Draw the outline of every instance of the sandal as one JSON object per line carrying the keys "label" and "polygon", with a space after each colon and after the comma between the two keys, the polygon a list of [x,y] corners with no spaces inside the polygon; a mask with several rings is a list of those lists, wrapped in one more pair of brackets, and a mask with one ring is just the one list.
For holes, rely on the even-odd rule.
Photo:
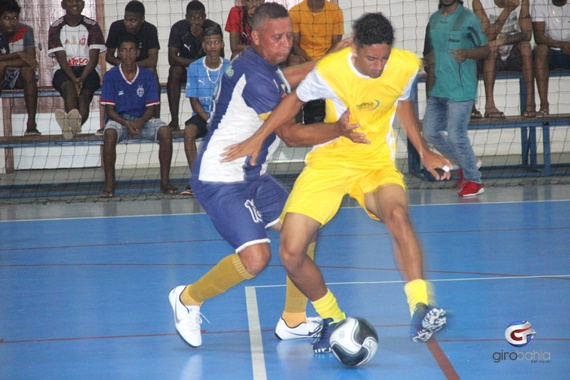
{"label": "sandal", "polygon": [[178,194],[178,189],[175,187],[171,185],[166,186],[168,187],[161,187],[161,192],[165,194],[172,195]]}
{"label": "sandal", "polygon": [[194,195],[193,191],[190,186],[187,186],[180,194],[180,195],[187,196],[192,196]]}
{"label": "sandal", "polygon": [[100,193],[99,197],[102,198],[111,198],[115,197],[115,195],[114,191],[104,190]]}
{"label": "sandal", "polygon": [[542,117],[549,116],[549,107],[541,107],[539,111],[536,114],[537,117]]}
{"label": "sandal", "polygon": [[470,117],[472,119],[482,119],[483,117],[483,116],[480,111],[478,111],[474,106],[471,112]]}
{"label": "sandal", "polygon": [[533,118],[537,116],[537,112],[533,110],[530,111],[526,110],[525,111],[523,114],[523,117],[528,118]]}
{"label": "sandal", "polygon": [[505,118],[505,114],[501,111],[500,111],[496,108],[493,109],[485,111],[485,113],[484,117],[487,118],[496,118],[500,119]]}
{"label": "sandal", "polygon": [[24,136],[41,136],[41,133],[36,129],[38,128],[32,128],[34,129],[27,130],[25,131]]}

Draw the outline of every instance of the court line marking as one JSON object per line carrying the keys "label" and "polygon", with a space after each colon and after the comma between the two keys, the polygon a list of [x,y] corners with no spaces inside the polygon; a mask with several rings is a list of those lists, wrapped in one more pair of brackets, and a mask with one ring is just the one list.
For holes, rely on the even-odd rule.
{"label": "court line marking", "polygon": [[255,287],[245,287],[247,311],[249,331],[250,341],[250,345],[252,360],[253,380],[267,380],[267,374],[265,364],[264,353],[261,328],[259,319],[259,315],[256,291]]}
{"label": "court line marking", "polygon": [[[285,287],[287,285],[269,285],[245,286],[247,312],[252,360],[253,380],[267,380],[267,374],[265,364],[262,336],[256,292],[256,288],[268,288]],[[530,279],[568,278],[570,275],[561,274],[563,275],[546,275],[524,276],[486,277],[458,278],[450,279],[439,279],[429,280],[432,282],[474,281],[497,280]],[[403,283],[406,281],[400,280],[395,280],[391,281],[355,282],[337,282],[327,283],[327,285],[347,285],[386,284]],[[457,375],[453,367],[450,363],[442,368],[441,364],[438,360],[438,364],[446,376],[450,375],[452,379],[459,378],[452,375]],[[432,355],[439,357],[433,351],[441,350],[439,347],[429,347]]]}
{"label": "court line marking", "polygon": [[[556,275],[544,275],[522,276],[513,275],[511,276],[476,277],[466,278],[438,279],[430,279],[427,281],[434,282],[442,282],[465,281],[474,281],[497,280],[527,279],[534,279],[565,278],[570,278],[570,274],[560,274]],[[375,284],[387,284],[404,283],[407,281],[401,280],[388,280],[386,281],[379,281],[357,282],[327,282],[326,285],[352,285]],[[259,288],[266,288],[285,287],[285,284],[275,284],[273,285],[257,285],[252,287]]]}

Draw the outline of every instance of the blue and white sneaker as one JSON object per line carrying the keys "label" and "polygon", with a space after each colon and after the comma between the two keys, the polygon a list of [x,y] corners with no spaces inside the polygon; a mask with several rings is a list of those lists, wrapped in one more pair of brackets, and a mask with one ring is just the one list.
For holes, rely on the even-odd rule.
{"label": "blue and white sneaker", "polygon": [[335,320],[331,318],[326,318],[322,320],[322,323],[319,336],[314,338],[312,342],[313,344],[313,350],[315,354],[320,354],[327,353],[331,352],[330,338],[332,333],[338,324],[342,320]]}
{"label": "blue and white sneaker", "polygon": [[305,322],[302,323],[295,327],[289,327],[281,317],[275,329],[275,334],[279,340],[288,340],[306,338],[316,338],[320,333],[321,328],[322,324],[322,319],[319,317],[308,317]]}
{"label": "blue and white sneaker", "polygon": [[412,318],[411,325],[411,338],[413,342],[427,342],[432,336],[436,332],[442,329],[446,323],[446,313],[444,309],[438,307],[428,306],[422,303],[418,303],[415,308]]}

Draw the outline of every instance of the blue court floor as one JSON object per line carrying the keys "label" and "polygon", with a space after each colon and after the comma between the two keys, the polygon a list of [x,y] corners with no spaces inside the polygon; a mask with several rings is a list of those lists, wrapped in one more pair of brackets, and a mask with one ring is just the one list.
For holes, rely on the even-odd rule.
{"label": "blue court floor", "polygon": [[[532,187],[490,188],[477,199],[461,200],[450,190],[410,190],[411,215],[425,250],[425,273],[435,286],[438,304],[449,311],[448,326],[426,345],[409,341],[409,316],[401,278],[393,259],[391,243],[387,230],[349,202],[319,235],[316,260],[345,312],[368,319],[379,331],[379,352],[363,368],[345,368],[331,355],[313,355],[309,340],[278,341],[272,332],[283,308],[285,273],[277,257],[278,236],[271,233],[273,254],[270,266],[261,275],[204,304],[202,311],[209,322],[203,321],[203,345],[195,350],[184,344],[175,331],[167,295],[172,287],[193,282],[231,251],[193,200],[176,199],[141,202],[110,202],[8,206],[0,206],[0,379],[391,379],[569,379],[570,365],[570,185]],[[505,340],[505,330],[513,321],[529,321],[537,334],[525,347],[513,347]]]}

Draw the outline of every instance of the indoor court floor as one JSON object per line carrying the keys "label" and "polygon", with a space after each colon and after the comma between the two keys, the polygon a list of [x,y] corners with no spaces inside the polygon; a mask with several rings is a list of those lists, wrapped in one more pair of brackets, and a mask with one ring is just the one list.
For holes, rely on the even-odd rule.
{"label": "indoor court floor", "polygon": [[[320,230],[316,260],[342,308],[350,315],[364,317],[376,327],[379,337],[378,355],[361,368],[345,368],[331,355],[313,355],[309,340],[278,341],[272,332],[283,308],[285,273],[277,256],[278,236],[271,232],[273,255],[270,265],[262,274],[203,305],[203,345],[194,350],[177,336],[167,295],[172,287],[193,282],[231,251],[194,200],[170,199],[127,202],[57,203],[0,207],[0,379],[296,379],[569,379],[570,363],[570,185],[541,186],[489,187],[484,195],[474,199],[460,199],[450,190],[410,190],[411,215],[425,250],[425,276],[435,284],[438,304],[449,311],[448,325],[427,344],[412,343],[409,338],[409,316],[401,278],[393,259],[391,242],[386,229],[348,201],[331,223]],[[505,338],[505,329],[515,321],[529,321],[537,335],[524,347],[512,347]]]}

